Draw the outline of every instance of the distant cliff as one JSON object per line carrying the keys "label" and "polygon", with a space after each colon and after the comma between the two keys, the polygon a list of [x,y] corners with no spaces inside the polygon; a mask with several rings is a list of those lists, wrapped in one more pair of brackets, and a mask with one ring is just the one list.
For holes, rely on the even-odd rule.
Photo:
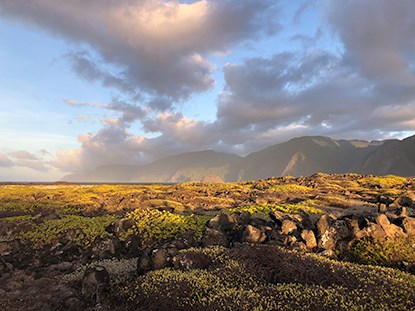
{"label": "distant cliff", "polygon": [[262,150],[250,154],[244,158],[233,154],[216,152],[211,150],[179,154],[162,159],[146,165],[138,166],[115,165],[98,167],[88,171],[78,172],[65,176],[61,180],[76,182],[174,182],[201,181],[206,176],[215,176],[226,181],[236,181],[256,179],[289,175],[294,176],[306,176],[317,172],[332,173],[358,173],[379,175],[392,174],[404,176],[415,176],[415,136],[400,140],[375,141],[371,142],[360,140],[335,140],[327,137],[317,136],[308,136],[292,139],[287,142],[274,145]]}

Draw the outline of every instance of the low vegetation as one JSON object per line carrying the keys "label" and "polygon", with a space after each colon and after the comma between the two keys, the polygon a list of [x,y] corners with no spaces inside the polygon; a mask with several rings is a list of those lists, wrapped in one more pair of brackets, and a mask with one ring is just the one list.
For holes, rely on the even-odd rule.
{"label": "low vegetation", "polygon": [[[352,174],[329,175],[320,173],[309,177],[286,177],[238,183],[218,183],[208,184],[197,182],[172,185],[83,185],[68,184],[38,185],[0,185],[0,310],[75,310],[100,308],[104,310],[410,310],[415,309],[415,250],[415,242],[401,221],[409,214],[407,225],[414,225],[410,218],[415,215],[415,179],[388,175],[383,177]],[[103,292],[85,296],[85,273],[99,267],[108,272],[110,281]],[[178,263],[175,259],[189,255],[204,258],[204,265],[192,268],[192,261],[185,257]],[[401,239],[386,237],[381,225],[400,233]],[[378,218],[378,209],[387,214],[384,225]],[[372,239],[371,229],[383,232],[377,240]],[[318,219],[325,219],[326,224],[315,225]],[[336,229],[320,232],[325,225]],[[327,241],[333,244],[331,248],[325,245]],[[54,288],[48,291],[46,284]]]}
{"label": "low vegetation", "polygon": [[373,241],[369,239],[363,239],[358,241],[352,248],[350,252],[351,258],[354,262],[371,265],[394,267],[404,263],[415,263],[415,247],[414,249],[415,241],[411,238],[409,239],[399,239],[392,242],[387,240],[381,241]]}
{"label": "low vegetation", "polygon": [[121,309],[130,310],[306,310],[406,310],[415,308],[415,277],[395,270],[382,268],[371,268],[354,264],[342,263],[315,256],[298,253],[270,246],[245,246],[230,250],[223,248],[213,248],[190,250],[207,254],[212,262],[209,268],[186,271],[169,268],[150,272],[124,287],[116,289],[118,301],[122,304]]}
{"label": "low vegetation", "polygon": [[112,223],[113,223],[116,218],[110,215],[93,217],[88,217],[73,215],[66,215],[61,218],[46,220],[42,223],[31,226],[28,230],[20,232],[17,237],[21,239],[31,241],[37,246],[51,245],[57,243],[64,237],[74,242],[75,244],[84,248],[92,245],[92,244],[96,239],[100,238],[102,239],[109,236],[109,233],[104,229]]}
{"label": "low vegetation", "polygon": [[301,211],[307,212],[306,213],[318,215],[323,213],[323,211],[317,207],[317,202],[312,200],[307,200],[297,203],[281,203],[256,205],[252,205],[233,208],[227,210],[226,213],[248,212],[252,215],[256,217],[267,219],[269,218],[269,214],[275,211],[279,211],[290,214],[294,213],[298,213]]}
{"label": "low vegetation", "polygon": [[203,230],[205,229],[205,225],[209,218],[209,216],[199,216],[194,214],[187,216],[173,213],[164,210],[150,209],[137,209],[125,215],[129,218],[133,219],[135,222],[135,226],[128,231],[127,235],[136,234],[140,236],[146,242],[154,240],[167,239],[176,237],[180,234],[190,231],[192,231],[197,239],[201,238]]}

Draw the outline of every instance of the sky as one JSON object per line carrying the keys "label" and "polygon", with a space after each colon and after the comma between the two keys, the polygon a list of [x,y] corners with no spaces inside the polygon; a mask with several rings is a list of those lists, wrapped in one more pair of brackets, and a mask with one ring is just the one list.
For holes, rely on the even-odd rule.
{"label": "sky", "polygon": [[195,1],[149,0],[0,0],[0,181],[54,181],[71,172],[92,169],[101,165],[124,164],[144,164],[167,156],[185,152],[211,149],[243,155],[298,136],[323,135],[338,139],[400,139],[415,134],[415,13],[415,0],[298,0],[294,1],[242,0],[203,0]]}

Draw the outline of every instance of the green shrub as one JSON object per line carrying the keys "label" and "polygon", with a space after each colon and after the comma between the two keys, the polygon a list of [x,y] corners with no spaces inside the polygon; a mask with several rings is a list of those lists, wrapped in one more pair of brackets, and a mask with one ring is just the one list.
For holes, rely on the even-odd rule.
{"label": "green shrub", "polygon": [[162,239],[171,238],[193,229],[196,238],[201,238],[207,222],[210,217],[206,216],[190,215],[189,216],[172,213],[168,211],[161,211],[153,209],[140,208],[128,213],[127,212],[127,217],[135,220],[135,228],[129,230],[128,234],[135,233],[145,240]]}
{"label": "green shrub", "polygon": [[220,247],[188,250],[192,252],[202,252],[212,259],[212,265],[205,270],[197,269],[186,271],[168,268],[149,272],[135,281],[113,289],[117,306],[124,310],[268,310],[409,310],[415,308],[415,277],[392,269],[361,266],[349,263],[341,263],[313,255],[306,255],[272,246],[245,246],[229,250]]}
{"label": "green shrub", "polygon": [[355,262],[366,264],[384,266],[397,267],[402,261],[411,262],[415,262],[415,250],[413,246],[415,242],[413,239],[402,239],[404,238],[393,241],[381,240],[374,241],[369,239],[362,239],[357,241],[350,250],[351,259]]}
{"label": "green shrub", "polygon": [[308,213],[313,214],[321,214],[324,212],[316,207],[315,201],[310,200],[306,200],[299,203],[294,204],[292,203],[270,204],[254,205],[244,206],[232,208],[226,211],[227,213],[244,212],[248,212],[253,216],[266,219],[269,218],[269,212],[280,211],[286,213],[298,213],[302,210]]}
{"label": "green shrub", "polygon": [[109,236],[109,233],[105,231],[106,227],[115,221],[116,217],[114,216],[88,217],[73,215],[66,215],[59,219],[47,220],[44,222],[34,226],[29,230],[18,233],[18,238],[32,241],[35,245],[42,246],[47,244],[56,243],[61,238],[66,235],[69,235],[72,240],[78,245],[82,247],[89,247],[96,238],[103,238]]}

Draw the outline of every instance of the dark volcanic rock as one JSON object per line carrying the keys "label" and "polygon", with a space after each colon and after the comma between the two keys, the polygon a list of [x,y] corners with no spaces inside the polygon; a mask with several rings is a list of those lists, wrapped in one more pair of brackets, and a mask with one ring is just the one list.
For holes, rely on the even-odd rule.
{"label": "dark volcanic rock", "polygon": [[269,213],[270,218],[275,222],[278,227],[281,227],[283,221],[286,217],[284,213],[280,211],[274,211]]}
{"label": "dark volcanic rock", "polygon": [[122,244],[118,239],[114,238],[108,238],[110,239],[105,239],[97,241],[93,246],[92,251],[92,258],[107,259],[109,259],[115,257],[122,252]]}
{"label": "dark volcanic rock", "polygon": [[385,231],[384,231],[380,225],[374,223],[370,223],[366,229],[368,233],[368,236],[374,240],[382,240],[386,239],[387,236]]}
{"label": "dark volcanic rock", "polygon": [[203,235],[202,242],[203,246],[207,247],[217,245],[226,247],[229,246],[229,240],[224,232],[220,230],[208,228],[206,228]]}
{"label": "dark volcanic rock", "polygon": [[132,219],[127,218],[123,218],[115,222],[114,227],[114,234],[118,237],[127,232],[127,231],[135,226],[135,221]]}
{"label": "dark volcanic rock", "polygon": [[301,232],[301,236],[305,243],[308,249],[312,249],[316,247],[317,247],[317,241],[314,232],[311,230],[304,230]]}
{"label": "dark volcanic rock", "polygon": [[110,278],[108,273],[106,269],[100,265],[96,267],[91,267],[87,268],[84,274],[82,282],[82,287],[81,292],[83,297],[90,300],[93,300],[98,303],[102,302],[105,296],[106,291],[109,285]]}
{"label": "dark volcanic rock", "polygon": [[382,214],[381,214],[376,217],[376,223],[381,226],[381,228],[385,231],[386,235],[389,239],[393,240],[396,238],[400,238],[405,236],[404,232],[403,232],[402,228],[390,223],[390,222],[386,215]]}
{"label": "dark volcanic rock", "polygon": [[414,237],[415,235],[415,218],[408,217],[404,217],[402,220],[402,227],[407,235],[411,237]]}
{"label": "dark volcanic rock", "polygon": [[220,229],[224,231],[227,231],[233,229],[237,223],[237,221],[235,217],[231,215],[224,214],[221,214],[217,215],[208,222],[208,227],[214,229]]}
{"label": "dark volcanic rock", "polygon": [[291,233],[295,230],[297,230],[297,226],[295,222],[291,220],[287,219],[285,219],[282,223],[282,228],[281,226],[282,233],[287,235]]}
{"label": "dark volcanic rock", "polygon": [[202,253],[192,252],[186,252],[184,253],[180,253],[173,258],[173,264],[175,268],[180,269],[186,270],[199,269],[204,269],[208,268],[211,263],[211,259],[206,255]]}
{"label": "dark volcanic rock", "polygon": [[406,192],[406,193],[400,196],[397,200],[398,204],[401,206],[406,207],[415,208],[415,193],[411,192]]}
{"label": "dark volcanic rock", "polygon": [[319,219],[316,224],[318,238],[320,238],[324,235],[327,230],[331,225],[333,223],[333,219],[327,214],[323,214]]}
{"label": "dark volcanic rock", "polygon": [[267,236],[264,231],[264,230],[259,229],[251,225],[248,225],[245,229],[242,236],[242,242],[253,243],[259,244],[265,241],[265,240]]}

